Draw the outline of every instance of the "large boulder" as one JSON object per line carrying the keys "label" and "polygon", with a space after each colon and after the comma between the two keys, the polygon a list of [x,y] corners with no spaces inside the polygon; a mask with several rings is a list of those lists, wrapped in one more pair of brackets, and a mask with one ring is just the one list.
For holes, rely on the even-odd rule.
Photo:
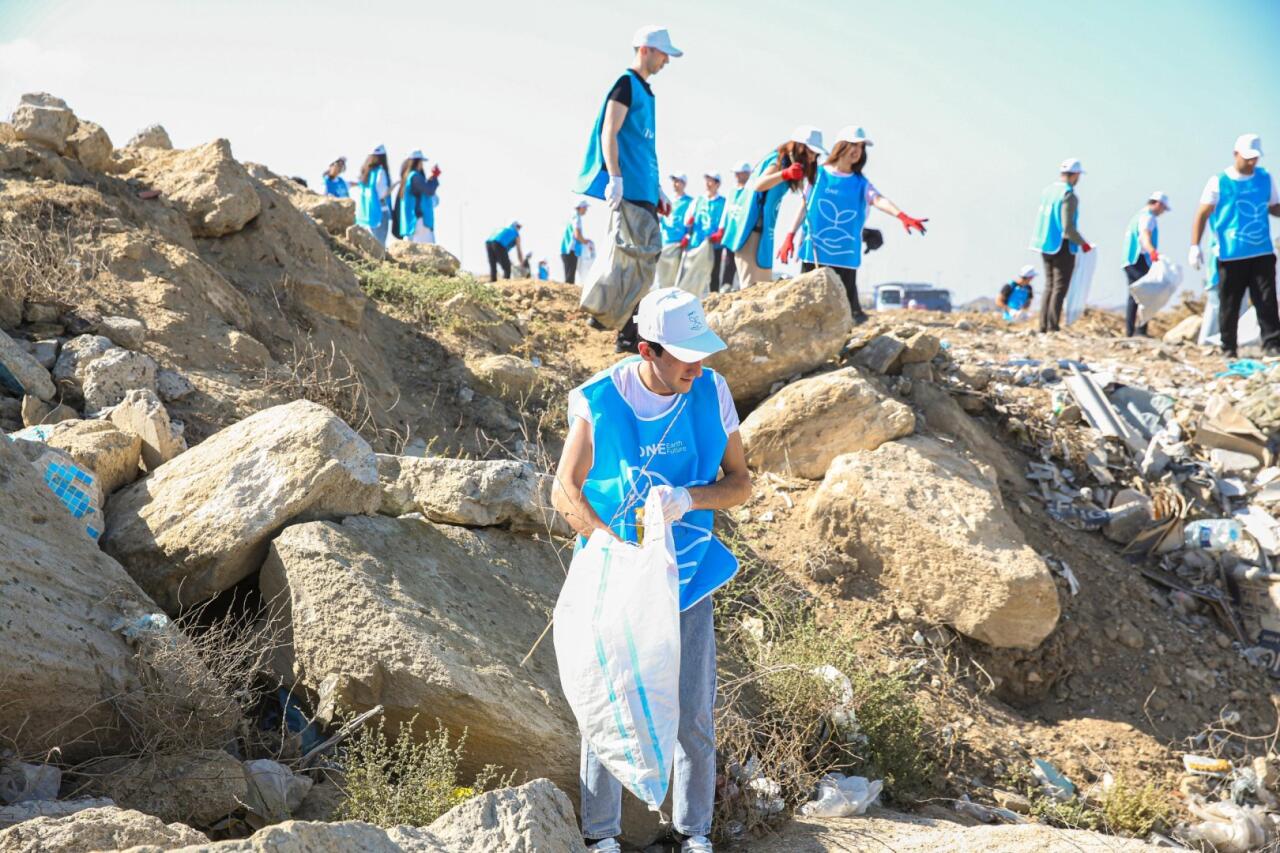
{"label": "large boulder", "polygon": [[112,760],[94,764],[91,771],[91,789],[111,799],[119,806],[153,815],[167,822],[177,821],[207,827],[239,809],[248,799],[248,783],[240,761],[222,750],[205,750],[187,754],[150,756],[145,758]]}
{"label": "large boulder", "polygon": [[850,367],[800,380],[787,386],[766,400],[741,423],[741,431],[748,462],[753,468],[791,474],[811,479],[821,479],[835,456],[861,450],[874,450],[883,443],[913,433],[916,418],[908,406],[885,395],[855,368]]}
{"label": "large boulder", "polygon": [[425,829],[431,840],[452,853],[497,853],[501,851],[556,851],[560,853],[586,852],[570,799],[548,779],[536,779],[521,786],[487,792],[464,802],[436,820]]}
{"label": "large boulder", "polygon": [[447,276],[456,275],[460,268],[460,261],[445,249],[437,244],[423,244],[400,240],[391,242],[387,247],[387,252],[393,260],[411,267],[416,271],[432,275]]}
{"label": "large boulder", "polygon": [[837,276],[829,269],[821,268],[791,279],[759,284],[742,291],[709,296],[705,301],[707,323],[728,345],[728,349],[707,359],[707,364],[725,377],[736,401],[742,404],[754,403],[768,395],[775,383],[814,370],[839,353],[852,327],[852,314],[845,291]]}
{"label": "large boulder", "polygon": [[180,151],[153,150],[150,157],[142,162],[132,174],[163,192],[166,198],[184,213],[193,234],[198,237],[219,237],[239,231],[261,212],[261,203],[253,182],[246,170],[232,155],[230,143],[223,138],[203,145]]}
{"label": "large boulder", "polygon": [[511,354],[499,354],[483,357],[467,363],[467,368],[481,385],[492,394],[516,401],[526,400],[538,387],[544,379],[539,367],[527,360]]}
{"label": "large boulder", "polygon": [[381,262],[386,256],[386,247],[366,227],[354,225],[345,230],[345,241],[361,253]]}
{"label": "large boulder", "polygon": [[135,481],[138,477],[142,443],[140,437],[119,430],[112,423],[100,420],[75,420],[59,424],[52,429],[46,442],[49,446],[66,452],[77,464],[92,471],[98,481],[105,496],[120,488]]}
{"label": "large boulder", "polygon": [[158,364],[148,355],[114,346],[98,357],[85,362],[80,374],[86,414],[93,415],[107,408],[121,403],[130,391],[143,390],[154,394]]}
{"label": "large boulder", "polygon": [[82,393],[84,373],[89,363],[116,347],[110,339],[102,335],[86,334],[74,337],[61,347],[53,369],[53,378],[67,389]]}
{"label": "large boulder", "polygon": [[417,512],[432,521],[474,527],[507,526],[514,530],[537,533],[551,532],[566,536],[572,532],[551,505],[552,476],[537,473],[530,464],[513,461],[483,461],[438,457],[412,457],[378,454],[378,474],[382,489],[380,513],[396,516]]}
{"label": "large boulder", "polygon": [[92,122],[80,120],[74,132],[67,140],[69,154],[90,170],[96,172],[104,172],[110,168],[112,161],[113,147],[109,136],[103,128]]}
{"label": "large boulder", "polygon": [[30,142],[53,150],[60,154],[66,151],[68,137],[76,130],[78,120],[63,100],[43,93],[22,95],[20,104],[13,114],[11,124],[15,138],[20,141]]}
{"label": "large boulder", "polygon": [[219,432],[184,454],[158,467],[152,475],[116,494],[109,505],[103,545],[168,612],[219,593],[260,568],[269,540],[288,522],[376,512],[381,498],[375,458],[370,446],[332,412],[314,403],[299,401],[264,410]]}
{"label": "large boulder", "polygon": [[876,449],[836,457],[809,503],[808,517],[818,535],[850,553],[899,595],[934,620],[954,626],[959,632],[995,647],[1033,649],[1055,628],[1059,614],[1058,594],[1048,565],[1026,543],[1022,533],[1004,508],[993,470],[979,466],[938,440],[923,436],[912,436]]}
{"label": "large boulder", "polygon": [[327,233],[333,236],[344,236],[348,228],[355,226],[355,205],[353,200],[315,193],[300,187],[302,191],[293,196],[292,200],[297,208],[310,216],[324,228]]}
{"label": "large boulder", "polygon": [[187,450],[182,425],[171,421],[168,412],[155,393],[150,390],[134,390],[127,392],[121,402],[112,408],[109,415],[111,423],[124,433],[137,438],[140,443],[141,460],[147,471],[152,471]]}
{"label": "large boulder", "polygon": [[41,366],[35,357],[6,334],[0,330],[0,387],[6,388],[16,396],[29,395],[45,401],[53,401],[56,396],[56,389],[48,370]]}
{"label": "large boulder", "polygon": [[341,522],[316,522],[288,527],[274,540],[260,576],[260,593],[278,609],[290,639],[278,661],[279,675],[292,683],[295,679],[318,697],[320,715],[327,719],[382,705],[391,731],[416,716],[419,730],[431,731],[437,718],[456,734],[468,730],[464,774],[487,763],[551,778],[562,786],[576,786],[579,742],[575,721],[563,699],[551,644],[542,643],[525,666],[519,666],[546,626],[565,573],[554,546],[504,531],[439,525],[416,518],[350,517]]}
{"label": "large boulder", "polygon": [[931,430],[946,432],[960,440],[965,449],[995,470],[1002,482],[1016,488],[1025,488],[1026,481],[1022,470],[1008,447],[995,439],[987,428],[964,411],[952,395],[938,385],[926,382],[912,383],[911,402],[923,413],[925,422]]}
{"label": "large boulder", "polygon": [[4,642],[0,644],[0,741],[15,745],[19,755],[36,755],[60,746],[62,760],[72,762],[130,746],[129,732],[122,728],[107,697],[125,696],[137,688],[135,653],[115,629],[117,622],[130,622],[157,609],[116,561],[102,552],[85,533],[81,522],[68,513],[12,441],[0,436],[0,568],[3,608]]}
{"label": "large boulder", "polygon": [[138,131],[127,143],[127,147],[136,148],[151,148],[163,150],[173,150],[173,145],[165,128],[158,124],[152,124]]}
{"label": "large boulder", "polygon": [[86,809],[65,817],[40,817],[0,831],[0,853],[84,853],[88,851],[114,851],[142,845],[154,846],[165,850],[181,846],[205,844],[209,841],[206,836],[188,826],[175,822],[167,825],[160,818],[138,811],[109,806]]}

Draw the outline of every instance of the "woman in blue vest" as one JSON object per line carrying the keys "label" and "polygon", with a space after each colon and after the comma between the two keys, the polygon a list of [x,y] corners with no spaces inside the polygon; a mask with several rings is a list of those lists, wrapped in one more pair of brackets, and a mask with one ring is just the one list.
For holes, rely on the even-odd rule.
{"label": "woman in blue vest", "polygon": [[1277,304],[1276,255],[1271,239],[1268,215],[1280,217],[1280,198],[1274,178],[1257,164],[1263,152],[1259,134],[1244,134],[1235,141],[1233,165],[1209,179],[1203,191],[1193,225],[1189,264],[1199,270],[1204,260],[1199,244],[1207,224],[1211,227],[1218,244],[1219,317],[1223,353],[1231,359],[1237,356],[1239,316],[1246,291],[1255,307],[1264,353],[1268,357],[1280,356],[1280,311]]}
{"label": "woman in blue vest", "polygon": [[771,281],[774,255],[774,233],[779,206],[787,191],[799,192],[806,183],[811,185],[815,177],[819,155],[826,154],[820,129],[809,126],[799,126],[789,139],[767,155],[757,164],[747,185],[746,203],[735,207],[726,218],[722,244],[733,252],[740,287],[745,288],[757,283]]}
{"label": "woman in blue vest", "polygon": [[565,283],[574,284],[579,259],[587,245],[594,249],[594,243],[584,236],[582,219],[589,207],[588,201],[582,200],[575,205],[574,213],[566,225],[562,240],[560,252],[565,274]]}
{"label": "woman in blue vest", "polygon": [[486,251],[489,263],[491,282],[497,282],[497,270],[500,265],[503,270],[505,279],[511,279],[511,265],[509,253],[512,247],[516,247],[518,259],[521,264],[525,264],[525,256],[521,246],[519,233],[522,227],[520,221],[514,221],[510,225],[498,228],[486,240]]}
{"label": "woman in blue vest", "polygon": [[349,191],[347,181],[341,177],[346,168],[346,157],[340,157],[329,165],[323,175],[325,194],[332,197],[349,198]]}
{"label": "woman in blue vest", "polygon": [[867,318],[859,300],[856,279],[862,256],[863,234],[869,205],[899,219],[909,236],[913,229],[925,234],[925,219],[916,219],[906,214],[880,193],[863,174],[867,158],[867,148],[873,144],[862,128],[850,126],[837,133],[835,145],[825,164],[817,170],[815,181],[777,256],[785,264],[795,251],[795,234],[803,222],[804,232],[798,251],[804,273],[821,266],[833,269],[843,283],[855,324],[865,322]]}
{"label": "woman in blue vest", "polygon": [[360,172],[357,184],[356,201],[356,223],[371,231],[378,240],[385,244],[391,220],[390,197],[390,169],[385,147],[379,144],[365,160]]}
{"label": "woman in blue vest", "polygon": [[[1142,278],[1150,270],[1151,264],[1159,259],[1158,244],[1158,217],[1170,209],[1167,194],[1158,191],[1152,193],[1143,207],[1131,219],[1125,233],[1125,259],[1124,272],[1130,285]],[[1127,300],[1125,326],[1127,336],[1147,336],[1147,322],[1137,325],[1138,304],[1130,293]]]}
{"label": "woman in blue vest", "polygon": [[1079,159],[1069,158],[1061,163],[1059,180],[1047,186],[1042,193],[1031,249],[1041,253],[1046,273],[1039,328],[1041,333],[1059,330],[1063,307],[1075,266],[1075,254],[1079,251],[1089,252],[1093,249],[1077,230],[1079,203],[1075,189],[1084,171]]}
{"label": "woman in blue vest", "polygon": [[719,193],[721,178],[719,173],[709,172],[704,175],[706,194],[698,197],[689,212],[685,225],[686,233],[681,242],[685,254],[676,285],[700,297],[719,289],[719,253],[723,231],[722,224],[726,201]]}
{"label": "woman in blue vest", "polygon": [[684,251],[683,242],[687,232],[687,221],[690,208],[694,200],[686,191],[688,177],[683,173],[677,173],[669,176],[673,192],[670,211],[659,220],[663,245],[656,267],[654,286],[660,288],[674,286]]}
{"label": "woman in blue vest", "polygon": [[434,210],[437,200],[440,170],[438,166],[433,166],[429,180],[424,172],[425,157],[420,150],[414,150],[402,165],[400,180],[395,197],[394,215],[396,237],[407,241],[424,244],[434,244]]}

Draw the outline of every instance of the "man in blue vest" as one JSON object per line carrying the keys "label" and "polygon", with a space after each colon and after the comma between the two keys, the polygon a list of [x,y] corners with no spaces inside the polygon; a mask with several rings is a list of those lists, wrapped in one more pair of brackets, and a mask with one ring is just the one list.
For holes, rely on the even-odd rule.
{"label": "man in blue vest", "polygon": [[[663,69],[671,57],[681,57],[664,27],[649,26],[639,29],[633,38],[634,59],[630,68],[614,83],[596,120],[575,192],[607,201],[611,208],[609,253],[592,285],[627,303],[616,315],[631,317],[636,304],[652,284],[661,245],[658,217],[668,215],[672,206],[661,191],[656,148],[655,98],[648,79]],[[635,352],[637,343],[634,318],[625,321],[616,338],[616,350]]]}
{"label": "man in blue vest", "polygon": [[[1124,271],[1129,284],[1133,284],[1149,272],[1151,264],[1159,260],[1158,242],[1159,234],[1157,218],[1170,209],[1168,196],[1164,192],[1156,191],[1150,195],[1145,205],[1131,219],[1125,234],[1125,262]],[[1147,322],[1137,323],[1139,305],[1130,293],[1127,300],[1125,322],[1126,336],[1148,336]]]}
{"label": "man in blue vest", "polygon": [[1046,273],[1045,291],[1042,300],[1039,331],[1042,333],[1059,330],[1063,305],[1075,266],[1075,254],[1079,251],[1089,252],[1093,248],[1077,231],[1078,201],[1075,188],[1084,171],[1079,159],[1069,158],[1061,163],[1059,180],[1046,187],[1042,193],[1036,228],[1030,248],[1042,254]]}
{"label": "man in blue vest", "polygon": [[1008,322],[1013,322],[1024,319],[1034,297],[1034,293],[1031,283],[1036,274],[1035,268],[1029,264],[1022,267],[1017,278],[1002,287],[997,298],[997,307],[1002,310],[1004,319]]}
{"label": "man in blue vest", "polygon": [[658,288],[674,286],[685,249],[686,221],[694,199],[686,192],[687,177],[683,172],[669,175],[673,192],[670,212],[661,218],[660,223],[662,247],[656,269],[654,286]]}
{"label": "man in blue vest", "polygon": [[562,238],[561,255],[565,273],[565,283],[574,284],[579,259],[585,247],[591,246],[594,251],[594,243],[584,236],[582,219],[589,206],[587,201],[583,200],[576,205],[573,215],[567,224]]}
{"label": "man in blue vest", "polygon": [[1234,148],[1234,165],[1208,179],[1193,224],[1189,262],[1197,270],[1205,263],[1200,245],[1206,223],[1212,228],[1218,245],[1219,301],[1219,319],[1223,352],[1229,359],[1237,356],[1237,328],[1244,295],[1247,291],[1256,311],[1264,353],[1269,357],[1280,356],[1280,318],[1277,307],[1275,250],[1271,241],[1268,215],[1280,217],[1280,199],[1275,179],[1257,163],[1263,152],[1260,135],[1244,134],[1237,139]]}
{"label": "man in blue vest", "polygon": [[[726,346],[708,326],[698,298],[676,287],[653,290],[640,301],[636,318],[640,353],[605,370],[569,393],[569,430],[556,476],[552,503],[584,540],[596,530],[604,530],[625,541],[636,541],[635,508],[644,504],[651,490],[659,490],[665,518],[678,519],[672,532],[680,562],[680,714],[674,770],[672,822],[684,853],[709,853],[715,790],[715,738],[713,716],[716,687],[715,648],[711,594],[736,574],[737,559],[713,534],[713,512],[742,504],[751,496],[751,484],[732,397],[723,377],[702,365],[703,360]],[[584,741],[581,768],[581,819],[583,835],[593,851],[620,851],[621,784],[602,766]]]}
{"label": "man in blue vest", "polygon": [[490,271],[490,282],[497,282],[497,268],[502,267],[504,274],[504,279],[511,279],[510,249],[514,246],[517,252],[518,260],[521,265],[525,264],[525,257],[520,241],[521,222],[515,221],[508,226],[498,227],[486,240],[486,250]]}
{"label": "man in blue vest", "polygon": [[[739,206],[748,202],[752,194],[745,188],[753,170],[752,162],[743,160],[734,167],[736,186],[732,194],[728,196],[724,219],[726,224]],[[727,245],[721,244],[721,264],[722,276],[719,287],[719,291],[728,292],[732,290],[736,275],[735,254]]]}

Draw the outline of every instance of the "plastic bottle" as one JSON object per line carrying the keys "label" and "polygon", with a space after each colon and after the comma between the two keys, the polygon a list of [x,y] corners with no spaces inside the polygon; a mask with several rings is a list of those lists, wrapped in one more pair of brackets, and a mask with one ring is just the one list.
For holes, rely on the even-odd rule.
{"label": "plastic bottle", "polygon": [[1242,530],[1241,525],[1234,519],[1201,519],[1187,523],[1184,529],[1184,543],[1186,547],[1208,550],[1221,550],[1240,539]]}

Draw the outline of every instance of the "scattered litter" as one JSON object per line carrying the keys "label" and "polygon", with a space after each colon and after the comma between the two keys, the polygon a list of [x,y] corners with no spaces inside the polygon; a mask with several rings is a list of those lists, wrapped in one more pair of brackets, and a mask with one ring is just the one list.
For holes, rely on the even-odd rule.
{"label": "scattered litter", "polygon": [[1209,803],[1199,796],[1188,798],[1187,807],[1202,822],[1186,827],[1181,834],[1186,840],[1208,842],[1219,853],[1246,853],[1260,848],[1268,843],[1270,837],[1265,809],[1261,806],[1242,806],[1229,801]]}
{"label": "scattered litter", "polygon": [[985,823],[1001,822],[1015,824],[1027,823],[1028,819],[1009,809],[1003,807],[982,805],[969,800],[968,795],[964,795],[953,804],[956,811]]}
{"label": "scattered litter", "polygon": [[168,617],[162,613],[148,613],[131,620],[123,618],[116,619],[112,625],[112,630],[121,633],[128,642],[135,643],[142,639],[153,636],[158,636],[168,631],[171,623]]}
{"label": "scattered litter", "polygon": [[1267,365],[1263,362],[1252,359],[1239,359],[1229,362],[1227,370],[1214,374],[1216,378],[1231,376],[1237,376],[1247,378],[1253,375],[1267,370]]}
{"label": "scattered litter", "polygon": [[1054,798],[1064,802],[1074,798],[1076,791],[1074,784],[1051,764],[1041,759],[1032,758],[1032,772],[1041,783],[1042,787],[1046,793]]}
{"label": "scattered litter", "polygon": [[1232,763],[1225,759],[1216,758],[1185,753],[1182,757],[1184,768],[1187,772],[1195,775],[1210,776],[1218,778],[1227,778],[1232,770]]}
{"label": "scattered litter", "polygon": [[288,820],[301,803],[314,782],[308,777],[294,774],[284,765],[268,759],[246,761],[243,767],[248,786],[247,806],[249,813],[249,823],[256,828]]}
{"label": "scattered litter", "polygon": [[1186,523],[1184,530],[1184,542],[1186,547],[1217,551],[1222,550],[1239,540],[1242,532],[1241,524],[1233,519],[1214,518],[1216,519],[1202,519]]}
{"label": "scattered litter", "polygon": [[803,815],[810,817],[850,817],[864,814],[867,808],[876,801],[883,787],[883,782],[879,780],[871,781],[864,777],[856,776],[845,776],[839,773],[833,773],[823,777],[819,783],[817,799],[802,806],[800,810]]}

